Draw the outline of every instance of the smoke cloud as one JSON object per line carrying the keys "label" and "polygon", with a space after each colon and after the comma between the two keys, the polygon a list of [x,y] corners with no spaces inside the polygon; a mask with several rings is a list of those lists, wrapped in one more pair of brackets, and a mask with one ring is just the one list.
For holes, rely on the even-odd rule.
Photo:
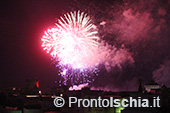
{"label": "smoke cloud", "polygon": [[[170,25],[169,21],[170,17],[170,6],[169,1],[149,0],[137,0],[139,1],[131,0],[127,0],[105,1],[95,0],[91,2],[75,0],[75,9],[81,9],[87,12],[93,19],[95,24],[98,29],[100,38],[106,42],[108,46],[115,49],[116,51],[110,53],[108,59],[104,64],[103,68],[101,65],[99,75],[96,79],[93,84],[93,88],[99,89],[98,88],[110,90],[137,90],[138,87],[137,82],[139,78],[143,79],[145,83],[150,82],[154,78],[157,82],[161,83],[162,82],[166,83],[159,73],[160,72],[159,68],[161,68],[163,72],[168,69],[167,64],[166,65],[167,68],[164,70],[162,65],[160,66],[165,60],[170,57],[170,51],[169,47],[170,41],[170,32],[169,34]],[[164,74],[165,77],[168,74]],[[157,81],[160,79],[162,81]],[[110,60],[111,58],[114,60]]]}
{"label": "smoke cloud", "polygon": [[154,71],[153,72],[153,78],[157,83],[167,85],[165,86],[170,87],[170,81],[169,83],[170,79],[170,61],[165,61],[163,65],[162,63],[159,68]]}

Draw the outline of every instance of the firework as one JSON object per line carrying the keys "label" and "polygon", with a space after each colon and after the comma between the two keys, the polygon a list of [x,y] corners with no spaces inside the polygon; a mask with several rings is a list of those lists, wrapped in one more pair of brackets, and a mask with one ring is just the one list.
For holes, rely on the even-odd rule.
{"label": "firework", "polygon": [[[42,46],[44,50],[48,53],[58,62],[58,66],[61,67],[61,71],[60,75],[62,75],[64,79],[69,78],[73,79],[71,80],[73,81],[78,81],[83,75],[82,81],[88,82],[88,79],[84,80],[89,72],[94,72],[95,68],[98,64],[99,60],[96,56],[98,49],[99,44],[98,42],[99,38],[97,35],[97,31],[96,27],[92,23],[92,21],[88,15],[83,12],[78,11],[78,12],[74,11],[66,14],[65,13],[63,17],[60,17],[60,18],[56,24],[56,26],[52,28],[47,30],[42,38]],[[75,79],[77,80],[72,80]]]}
{"label": "firework", "polygon": [[[71,85],[77,84],[91,83],[99,72],[98,66],[99,64],[103,64],[104,65],[106,70],[109,71],[114,67],[116,66],[120,68],[125,62],[130,64],[134,62],[133,58],[126,48],[122,45],[122,47],[118,49],[114,46],[110,45],[106,42],[102,40],[99,40],[97,27],[93,24],[92,25],[92,21],[88,15],[83,12],[78,11],[78,12],[74,11],[66,14],[65,13],[63,17],[60,17],[60,18],[56,24],[56,26],[52,28],[47,30],[42,38],[42,46],[44,50],[51,55],[53,60],[56,62],[56,66],[59,67],[59,75],[60,75],[64,78],[64,84],[68,84],[71,83]],[[100,25],[104,25],[107,23],[103,20]],[[60,83],[63,83],[63,82],[60,81]]]}
{"label": "firework", "polygon": [[80,11],[76,12],[76,11],[64,15],[64,19],[62,16],[58,21],[58,22],[54,28],[48,29],[43,37],[42,40],[43,41],[42,46],[47,52],[48,53],[50,53],[52,57],[56,58],[59,62],[60,64],[64,65],[68,65],[75,69],[80,68],[88,68],[95,67],[96,65],[96,61],[92,61],[91,59],[93,59],[98,48],[98,42],[99,38],[96,33],[98,33],[91,21],[90,17],[85,14],[84,12],[80,13]]}

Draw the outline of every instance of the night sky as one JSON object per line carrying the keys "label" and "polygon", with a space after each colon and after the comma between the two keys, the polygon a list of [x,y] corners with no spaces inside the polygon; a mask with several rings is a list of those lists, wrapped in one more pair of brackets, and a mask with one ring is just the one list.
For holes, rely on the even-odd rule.
{"label": "night sky", "polygon": [[96,88],[101,87],[105,89],[120,90],[136,90],[137,80],[141,77],[146,83],[153,79],[159,83],[169,86],[170,76],[170,22],[170,1],[166,0],[164,1],[154,0],[150,1],[144,0],[139,0],[138,2],[125,0],[119,1],[105,0],[86,0],[74,0],[74,2],[69,0],[45,0],[15,1],[0,1],[0,53],[1,51],[0,60],[0,77],[1,75],[0,84],[0,89],[10,87],[18,87],[23,88],[25,85],[25,80],[38,78],[40,81],[40,87],[43,89],[55,86],[54,81],[59,78],[57,74],[58,70],[55,66],[51,64],[51,58],[41,47],[41,38],[43,35],[45,30],[54,25],[57,18],[67,11],[78,10],[86,11],[92,18],[99,31],[99,36],[109,44],[119,49],[126,49],[131,55],[134,62],[126,61],[120,63],[121,67],[117,66],[112,66],[110,70],[107,70],[105,65],[100,65],[99,69],[100,69],[99,75],[96,79],[93,85]]}
{"label": "night sky", "polygon": [[1,53],[0,60],[1,69],[0,73],[1,77],[0,82],[0,88],[9,87],[24,87],[25,83],[25,79],[35,79],[37,76],[41,82],[40,81],[41,86],[49,85],[53,82],[54,84],[54,79],[56,79],[55,70],[50,67],[51,60],[49,55],[45,54],[41,47],[41,38],[44,32],[48,27],[53,26],[55,22],[57,17],[58,17],[62,14],[63,10],[66,10],[69,5],[71,3],[65,0],[45,1],[33,1],[35,0],[27,2],[21,1],[1,1],[0,4],[0,49]]}

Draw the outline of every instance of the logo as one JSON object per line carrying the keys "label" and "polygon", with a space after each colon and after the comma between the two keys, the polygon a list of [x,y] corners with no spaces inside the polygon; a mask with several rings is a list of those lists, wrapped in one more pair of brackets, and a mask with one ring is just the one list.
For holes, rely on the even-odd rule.
{"label": "logo", "polygon": [[57,107],[63,107],[65,103],[65,100],[61,97],[56,97],[54,100],[54,105]]}

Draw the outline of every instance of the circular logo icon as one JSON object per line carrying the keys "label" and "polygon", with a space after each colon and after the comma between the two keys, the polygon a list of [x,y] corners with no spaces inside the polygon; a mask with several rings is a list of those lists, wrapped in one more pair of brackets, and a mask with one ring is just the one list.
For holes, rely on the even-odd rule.
{"label": "circular logo icon", "polygon": [[54,100],[54,105],[57,107],[63,107],[65,103],[65,100],[61,97],[56,97]]}

